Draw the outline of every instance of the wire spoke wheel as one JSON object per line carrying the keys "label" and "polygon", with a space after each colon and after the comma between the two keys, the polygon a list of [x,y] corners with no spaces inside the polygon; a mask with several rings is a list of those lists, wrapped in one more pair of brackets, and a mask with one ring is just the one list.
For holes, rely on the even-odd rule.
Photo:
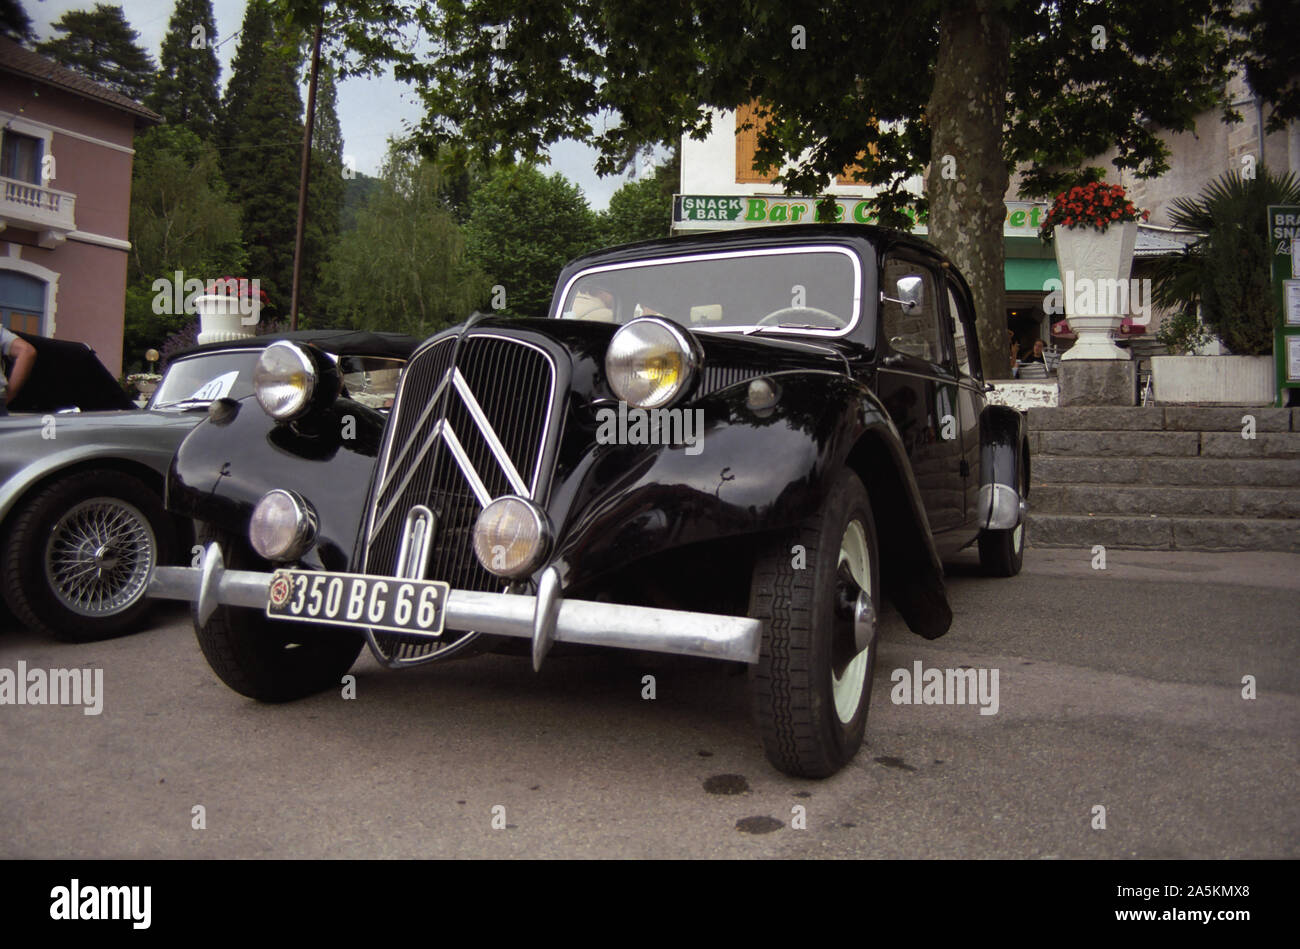
{"label": "wire spoke wheel", "polygon": [[62,607],[80,615],[90,617],[111,616],[133,606],[143,595],[157,557],[157,542],[148,518],[135,506],[119,498],[99,497],[79,502],[56,521],[46,544],[44,560],[45,576],[51,592]]}

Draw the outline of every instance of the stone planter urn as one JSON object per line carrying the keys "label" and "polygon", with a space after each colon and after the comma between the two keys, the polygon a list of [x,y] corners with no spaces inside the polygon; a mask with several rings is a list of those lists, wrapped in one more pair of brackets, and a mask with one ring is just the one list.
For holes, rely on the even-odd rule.
{"label": "stone planter urn", "polygon": [[[1062,360],[1129,360],[1129,353],[1115,345],[1112,336],[1118,332],[1128,309],[1119,302],[1129,300],[1128,285],[1139,222],[1112,223],[1104,232],[1094,227],[1057,227],[1054,232],[1055,252],[1063,286],[1062,290],[1069,326],[1077,335],[1077,342],[1063,355]],[[1125,282],[1122,293],[1119,281]]]}
{"label": "stone planter urn", "polygon": [[195,309],[200,318],[200,331],[197,337],[197,343],[221,342],[253,336],[260,317],[261,301],[254,298],[243,298],[233,295],[205,294],[194,298]]}

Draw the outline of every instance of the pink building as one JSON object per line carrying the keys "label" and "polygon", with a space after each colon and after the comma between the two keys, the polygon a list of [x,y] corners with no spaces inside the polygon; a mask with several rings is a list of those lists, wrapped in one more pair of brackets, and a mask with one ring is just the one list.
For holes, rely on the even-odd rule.
{"label": "pink building", "polygon": [[5,39],[0,38],[0,322],[13,329],[88,343],[113,373],[121,371],[133,142],[137,129],[160,122],[162,118],[133,100]]}

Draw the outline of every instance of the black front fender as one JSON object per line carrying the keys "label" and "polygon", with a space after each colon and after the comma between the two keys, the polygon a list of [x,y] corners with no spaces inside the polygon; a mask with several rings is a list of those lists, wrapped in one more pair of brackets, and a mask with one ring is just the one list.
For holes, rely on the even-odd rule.
{"label": "black front fender", "polygon": [[771,531],[793,526],[819,509],[837,474],[847,466],[859,473],[871,494],[879,527],[898,533],[879,539],[882,552],[901,551],[905,556],[888,558],[885,563],[907,563],[892,593],[910,627],[925,636],[941,635],[950,623],[941,567],[901,440],[885,409],[871,392],[842,374],[794,372],[768,376],[781,387],[778,406],[761,416],[746,406],[746,384],[719,391],[686,407],[700,413],[702,437],[697,445],[596,445],[553,491],[550,508],[559,525],[560,544],[555,560],[566,588],[598,586],[601,576],[663,551],[702,542]]}
{"label": "black front fender", "polygon": [[312,418],[290,424],[274,422],[251,397],[237,403],[225,403],[230,416],[218,423],[210,417],[194,429],[182,443],[170,466],[166,501],[168,510],[244,537],[255,503],[272,488],[287,488],[298,492],[312,504],[319,517],[318,542],[302,561],[317,569],[347,570],[363,512],[385,418],[373,410],[344,398]]}

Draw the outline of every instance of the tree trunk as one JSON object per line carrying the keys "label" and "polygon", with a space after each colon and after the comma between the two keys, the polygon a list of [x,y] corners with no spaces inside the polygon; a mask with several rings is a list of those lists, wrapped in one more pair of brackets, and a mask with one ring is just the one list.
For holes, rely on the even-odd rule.
{"label": "tree trunk", "polygon": [[949,256],[969,282],[975,301],[979,347],[985,378],[1011,378],[1005,300],[1003,227],[1009,174],[1003,155],[1002,139],[1008,87],[1010,32],[998,0],[956,0],[946,5],[940,21],[940,44],[928,114],[932,135],[931,160],[927,184],[929,239]]}

